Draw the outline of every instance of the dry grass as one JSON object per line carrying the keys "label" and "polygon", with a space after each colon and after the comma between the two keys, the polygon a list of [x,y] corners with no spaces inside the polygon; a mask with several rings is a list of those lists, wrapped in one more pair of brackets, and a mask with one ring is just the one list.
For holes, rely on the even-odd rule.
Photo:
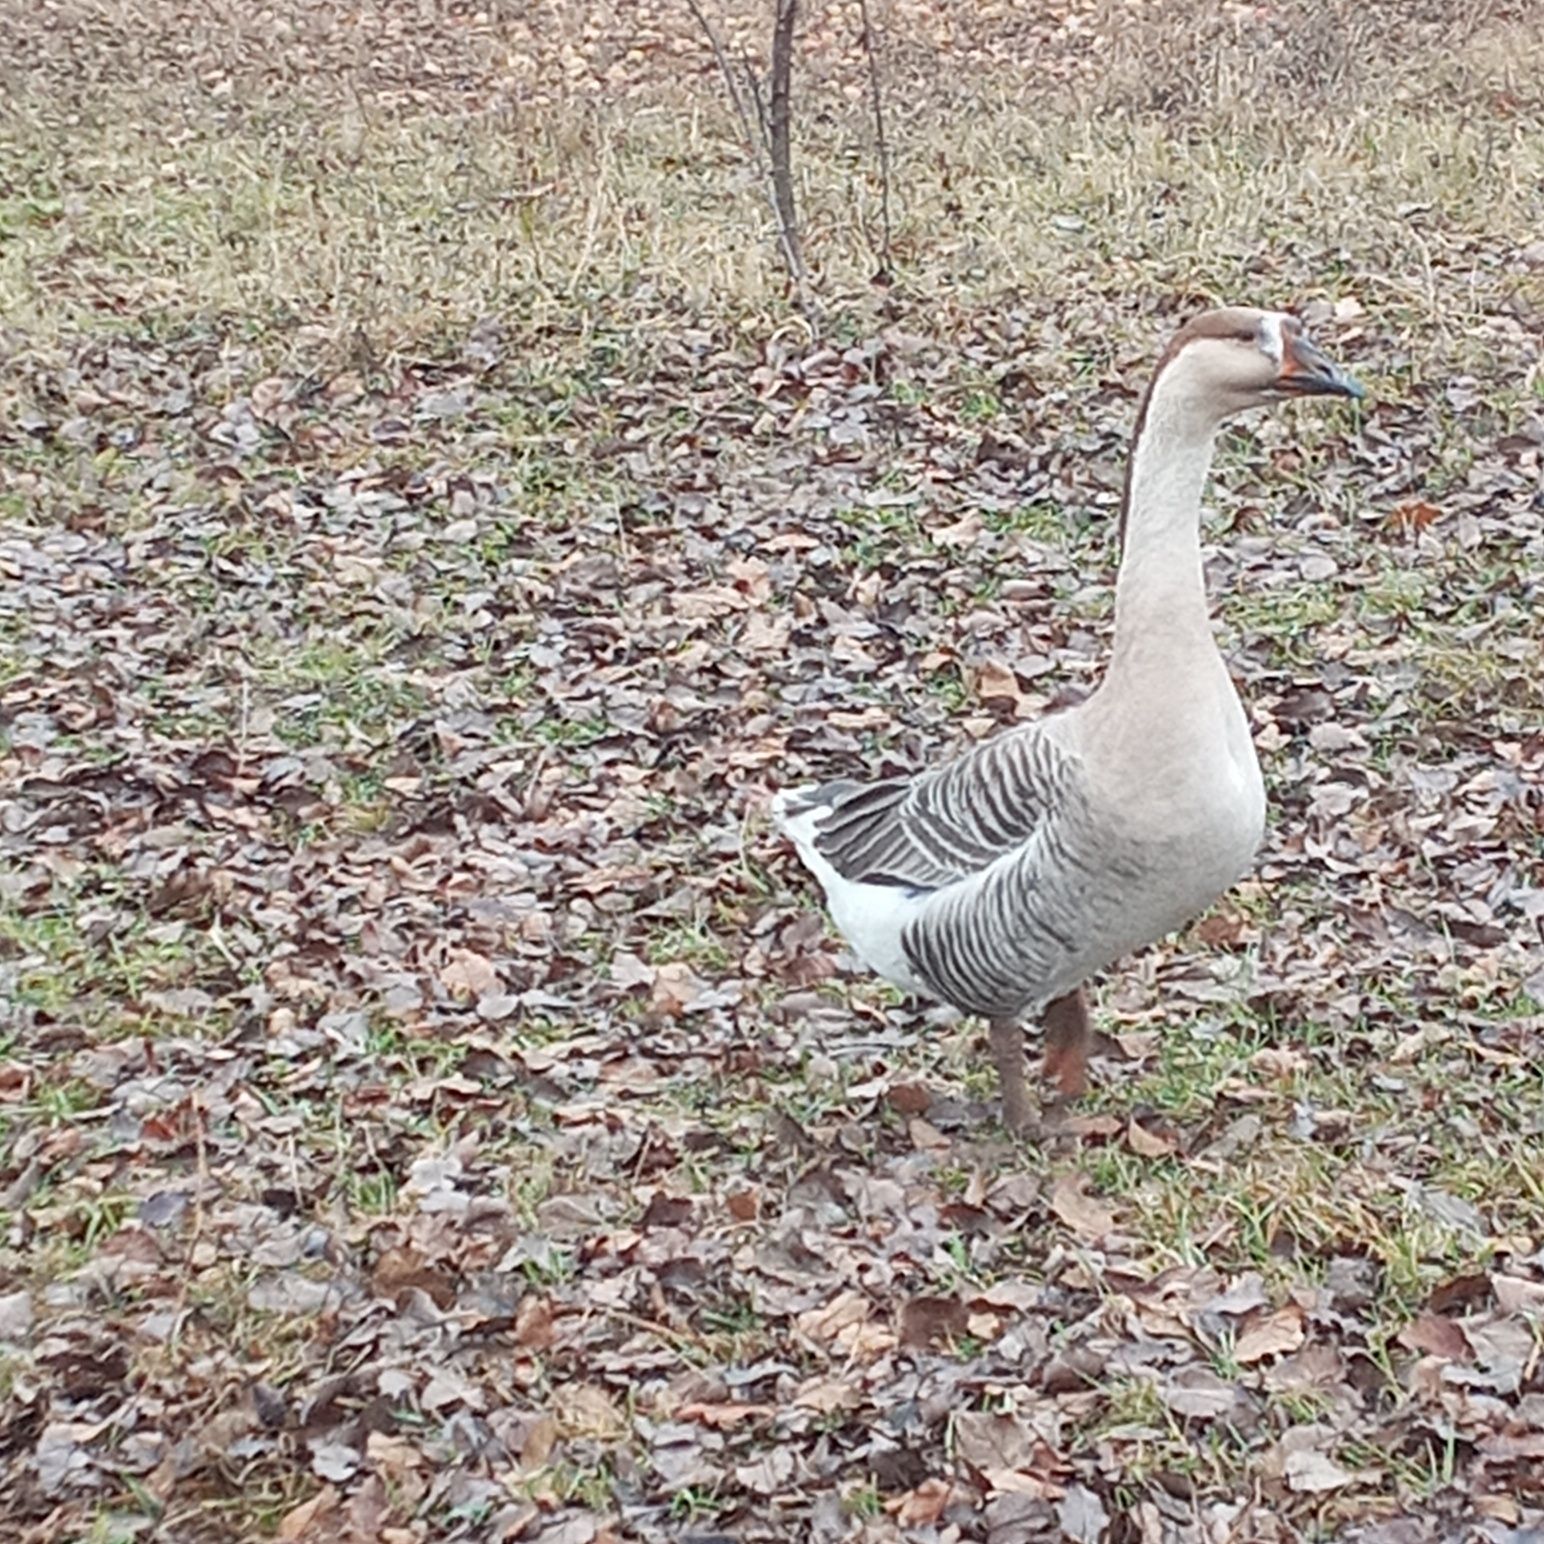
{"label": "dry grass", "polygon": [[[641,86],[616,103],[563,84],[550,35],[513,19],[476,33],[433,19],[403,42],[434,38],[415,79],[366,47],[369,27],[325,29],[314,13],[311,68],[274,69],[262,29],[222,14],[188,30],[176,6],[88,6],[98,30],[59,28],[10,67],[0,146],[9,174],[0,205],[0,311],[36,341],[72,328],[117,328],[127,313],[171,329],[214,316],[257,320],[309,348],[320,336],[386,353],[463,335],[484,316],[517,317],[536,335],[681,311],[730,328],[776,312],[784,290],[763,206],[698,38],[680,30],[646,60]],[[1483,272],[1462,233],[1485,231],[1492,251],[1537,239],[1544,157],[1537,113],[1544,60],[1540,31],[1481,6],[1422,32],[1390,28],[1391,8],[1335,4],[1284,8],[1277,27],[1144,19],[1107,4],[1070,38],[1066,81],[1037,71],[1037,40],[998,38],[994,68],[973,74],[968,110],[958,81],[910,80],[909,49],[894,43],[890,60],[899,265],[909,295],[965,305],[1016,287],[1056,303],[1078,295],[1182,293],[1302,292],[1302,278],[1457,338],[1472,327],[1464,297],[1509,282],[1529,307],[1544,299],[1539,272]],[[809,250],[826,296],[861,302],[875,264],[876,193],[864,106],[851,100],[851,52],[828,47],[806,89],[797,168]],[[1454,265],[1475,267],[1470,285],[1450,281]],[[599,33],[589,53],[612,58]]]}

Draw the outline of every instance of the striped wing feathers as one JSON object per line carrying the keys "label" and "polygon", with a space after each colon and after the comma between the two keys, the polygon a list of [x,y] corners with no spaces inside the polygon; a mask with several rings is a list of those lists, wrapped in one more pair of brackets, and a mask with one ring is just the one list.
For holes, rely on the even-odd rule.
{"label": "striped wing feathers", "polygon": [[893,778],[871,783],[837,782],[812,790],[807,803],[831,806],[818,827],[815,842],[820,853],[843,877],[855,882],[937,889],[978,873],[1028,840],[1057,806],[1068,772],[1068,757],[1036,724],[1000,734],[938,769],[909,778]]}

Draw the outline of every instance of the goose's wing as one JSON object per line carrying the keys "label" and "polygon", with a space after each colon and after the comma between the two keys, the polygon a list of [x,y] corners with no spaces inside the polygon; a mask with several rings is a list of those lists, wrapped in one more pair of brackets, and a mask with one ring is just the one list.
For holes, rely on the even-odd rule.
{"label": "goose's wing", "polygon": [[839,781],[781,796],[777,818],[801,848],[810,847],[846,881],[864,884],[935,890],[977,873],[1030,839],[1059,805],[1077,763],[1074,756],[1036,723],[999,734],[937,769],[912,776],[868,782]]}

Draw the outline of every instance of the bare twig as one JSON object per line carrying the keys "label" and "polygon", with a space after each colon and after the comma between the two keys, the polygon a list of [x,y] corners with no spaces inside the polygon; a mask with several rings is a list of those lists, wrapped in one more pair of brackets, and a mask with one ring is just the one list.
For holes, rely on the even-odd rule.
{"label": "bare twig", "polygon": [[777,0],[772,46],[770,100],[770,152],[776,208],[783,232],[785,249],[790,253],[802,274],[802,265],[791,171],[791,72],[793,39],[797,17],[798,0]]}
{"label": "bare twig", "polygon": [[[769,167],[762,153],[762,139],[752,119],[718,35],[697,0],[684,1],[708,39],[744,133],[746,142],[764,186],[778,229],[779,241],[800,308],[808,316],[813,316],[813,307],[808,293],[805,272],[796,234],[791,224],[785,220],[774,168]],[[779,26],[782,18],[782,5],[788,2],[791,10],[795,0],[779,0]],[[791,180],[788,186],[791,201]],[[791,54],[791,23],[789,42]]]}
{"label": "bare twig", "polygon": [[881,85],[868,0],[858,0],[874,117],[881,178],[881,275],[888,280],[891,271],[890,166],[882,103]]}
{"label": "bare twig", "polygon": [[766,106],[762,96],[755,68],[751,60],[747,59],[742,62],[747,93],[756,110],[756,124],[760,133],[760,144],[770,159],[770,125]]}

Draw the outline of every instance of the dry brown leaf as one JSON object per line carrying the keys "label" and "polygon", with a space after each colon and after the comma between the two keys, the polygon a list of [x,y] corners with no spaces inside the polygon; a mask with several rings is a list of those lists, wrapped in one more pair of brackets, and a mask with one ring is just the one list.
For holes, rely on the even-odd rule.
{"label": "dry brown leaf", "polygon": [[384,1297],[394,1298],[411,1289],[422,1291],[439,1307],[445,1308],[455,1301],[456,1291],[454,1282],[443,1272],[432,1267],[412,1247],[387,1250],[377,1261],[373,1273],[374,1290]]}
{"label": "dry brown leaf", "polygon": [[1053,1185],[1050,1201],[1052,1211],[1066,1225],[1081,1236],[1092,1239],[1103,1238],[1115,1228],[1114,1213],[1101,1201],[1087,1193],[1089,1178],[1082,1174],[1065,1174],[1058,1177]]}
{"label": "dry brown leaf", "polygon": [[923,1295],[906,1300],[900,1308],[900,1339],[902,1344],[915,1348],[934,1348],[967,1332],[968,1311],[963,1302],[953,1297]]}
{"label": "dry brown leaf", "polygon": [[1390,510],[1385,522],[1391,529],[1409,532],[1420,532],[1441,518],[1443,512],[1440,507],[1428,501],[1417,499],[1401,503]]}
{"label": "dry brown leaf", "polygon": [[513,1334],[515,1343],[523,1349],[531,1351],[543,1351],[550,1348],[554,1338],[552,1305],[546,1298],[528,1295],[519,1300]]}
{"label": "dry brown leaf", "polygon": [[1517,1313],[1544,1308],[1544,1282],[1530,1280],[1503,1273],[1495,1273],[1490,1279],[1499,1309],[1508,1313]]}
{"label": "dry brown leaf", "polygon": [[1016,712],[1025,699],[1014,672],[1006,666],[998,662],[985,662],[976,669],[974,680],[974,690],[978,699],[987,704],[1001,704]]}
{"label": "dry brown leaf", "polygon": [[1068,1489],[1058,1509],[1058,1518],[1063,1538],[1078,1544],[1099,1544],[1109,1526],[1110,1518],[1099,1496],[1082,1484],[1072,1484]]}
{"label": "dry brown leaf", "polygon": [[932,1102],[932,1095],[927,1085],[917,1082],[901,1082],[891,1084],[887,1090],[886,1097],[890,1105],[900,1113],[908,1115],[920,1115],[926,1112]]}
{"label": "dry brown leaf", "polygon": [[871,1306],[867,1297],[853,1290],[843,1290],[823,1305],[799,1315],[797,1322],[798,1330],[815,1341],[828,1341],[837,1337],[842,1331],[867,1320],[871,1312]]}
{"label": "dry brown leaf", "polygon": [[656,970],[649,997],[650,1012],[667,1017],[678,1017],[690,1009],[707,988],[687,962],[677,961],[660,965]]}
{"label": "dry brown leaf", "polygon": [[1307,1071],[1311,1064],[1309,1059],[1303,1052],[1287,1046],[1272,1046],[1263,1048],[1252,1056],[1249,1064],[1252,1071],[1261,1078],[1287,1081]]}
{"label": "dry brown leaf", "polygon": [[1427,1307],[1434,1314],[1445,1315],[1482,1304],[1489,1298],[1492,1288],[1489,1274],[1481,1272],[1466,1272],[1438,1284],[1428,1296]]}
{"label": "dry brown leaf", "polygon": [[1254,1320],[1241,1331],[1233,1347],[1233,1358],[1241,1365],[1251,1365],[1265,1358],[1296,1350],[1305,1338],[1302,1310],[1294,1306],[1287,1306],[1271,1314]]}
{"label": "dry brown leaf", "polygon": [[1143,1030],[1118,1034],[1113,1037],[1116,1046],[1124,1058],[1131,1061],[1144,1061],[1158,1053],[1161,1037],[1157,1032]]}
{"label": "dry brown leaf", "polygon": [[1239,944],[1248,926],[1248,918],[1241,912],[1214,910],[1201,918],[1192,929],[1193,937],[1211,949],[1232,948]]}
{"label": "dry brown leaf", "polygon": [[1156,1159],[1172,1155],[1176,1150],[1176,1144],[1168,1138],[1151,1131],[1139,1124],[1134,1117],[1129,1121],[1126,1131],[1127,1142],[1131,1149],[1140,1156],[1151,1159]]}
{"label": "dry brown leaf", "polygon": [[975,1411],[959,1414],[954,1421],[956,1451],[961,1459],[983,1474],[1032,1467],[1040,1441],[1032,1428],[1015,1415]]}
{"label": "dry brown leaf", "polygon": [[593,1382],[572,1382],[554,1387],[551,1398],[559,1423],[559,1433],[562,1438],[607,1442],[619,1440],[630,1428],[630,1418],[609,1391]]}
{"label": "dry brown leaf", "polygon": [[1471,1354],[1469,1343],[1460,1325],[1453,1320],[1428,1312],[1423,1312],[1401,1331],[1398,1338],[1400,1343],[1413,1350],[1451,1360],[1468,1360]]}
{"label": "dry brown leaf", "polygon": [[278,1538],[286,1544],[304,1544],[317,1526],[333,1516],[339,1510],[340,1493],[336,1487],[329,1484],[312,1497],[292,1509],[281,1518],[278,1525]]}
{"label": "dry brown leaf", "polygon": [[395,1485],[399,1485],[406,1474],[423,1466],[427,1460],[416,1444],[404,1437],[378,1432],[370,1432],[366,1439],[365,1457],[369,1465],[383,1474]]}
{"label": "dry brown leaf", "polygon": [[1027,1311],[1036,1307],[1042,1302],[1044,1289],[1027,1280],[1019,1278],[1005,1278],[973,1294],[969,1300],[971,1307],[984,1306],[998,1312]]}
{"label": "dry brown leaf", "polygon": [[757,1455],[747,1463],[737,1465],[734,1471],[734,1479],[740,1486],[756,1495],[770,1496],[786,1490],[794,1475],[797,1465],[797,1456],[787,1445],[778,1445]]}
{"label": "dry brown leaf", "polygon": [[1521,1459],[1544,1459],[1544,1430],[1496,1433],[1479,1439],[1478,1449],[1485,1457],[1500,1462],[1514,1462]]}
{"label": "dry brown leaf", "polygon": [[620,951],[613,956],[609,969],[610,978],[619,988],[628,989],[638,986],[652,986],[656,974],[655,967],[647,963],[635,954],[627,951]]}
{"label": "dry brown leaf", "polygon": [[958,521],[950,525],[932,528],[929,533],[934,543],[947,548],[961,548],[970,546],[979,539],[984,528],[980,517],[973,513],[967,513]]}
{"label": "dry brown leaf", "polygon": [[1123,1123],[1119,1117],[1109,1114],[1091,1114],[1073,1113],[1062,1118],[1057,1128],[1059,1134],[1088,1138],[1105,1138],[1117,1135],[1123,1130]]}
{"label": "dry brown leaf", "polygon": [[936,1478],[927,1480],[912,1490],[885,1503],[885,1510],[893,1514],[899,1523],[908,1527],[932,1527],[940,1520],[955,1491],[948,1481]]}
{"label": "dry brown leaf", "polygon": [[734,1189],[725,1198],[726,1208],[738,1222],[753,1222],[760,1215],[761,1201],[759,1192],[752,1188],[747,1187]]}
{"label": "dry brown leaf", "polygon": [[520,1464],[524,1473],[528,1474],[545,1467],[559,1438],[559,1424],[552,1415],[544,1414],[529,1420],[524,1429],[519,1449]]}
{"label": "dry brown leaf", "polygon": [[676,1413],[676,1420],[691,1421],[717,1429],[731,1429],[751,1421],[769,1421],[777,1416],[777,1406],[729,1402],[719,1403],[693,1402],[682,1406]]}
{"label": "dry brown leaf", "polygon": [[799,1388],[793,1399],[794,1405],[824,1414],[855,1408],[863,1396],[852,1380],[820,1377],[811,1380]]}
{"label": "dry brown leaf", "polygon": [[1196,1365],[1179,1369],[1159,1385],[1159,1396],[1165,1405],[1176,1413],[1189,1418],[1210,1419],[1223,1415],[1232,1409],[1238,1397],[1238,1391],[1234,1385],[1226,1382],[1209,1368]]}
{"label": "dry brown leaf", "polygon": [[462,949],[455,952],[448,963],[439,973],[440,984],[454,997],[475,999],[499,991],[501,987],[500,977],[491,960],[475,951]]}
{"label": "dry brown leaf", "polygon": [[1321,1493],[1342,1488],[1352,1483],[1357,1477],[1320,1448],[1312,1448],[1290,1453],[1285,1457],[1284,1472],[1288,1487],[1296,1492]]}
{"label": "dry brown leaf", "polygon": [[907,1122],[907,1130],[914,1147],[921,1151],[940,1152],[948,1150],[952,1146],[951,1139],[921,1116],[911,1116]]}

